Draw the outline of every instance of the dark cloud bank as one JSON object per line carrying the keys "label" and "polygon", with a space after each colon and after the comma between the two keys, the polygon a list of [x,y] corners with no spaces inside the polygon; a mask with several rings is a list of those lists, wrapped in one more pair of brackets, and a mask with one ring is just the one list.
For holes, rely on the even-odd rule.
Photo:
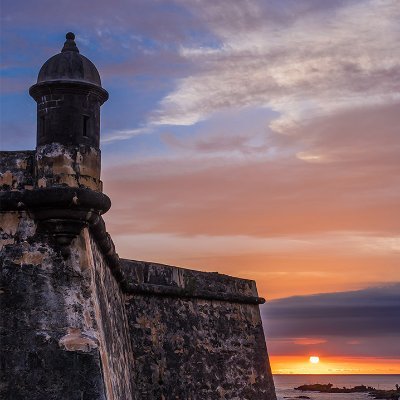
{"label": "dark cloud bank", "polygon": [[321,343],[313,344],[311,339],[309,347],[317,350],[336,354],[340,352],[353,353],[364,356],[400,357],[400,282],[391,285],[367,288],[363,290],[290,297],[271,301],[262,306],[262,315],[267,336],[273,342],[269,349],[279,354],[299,353],[304,352],[304,345],[298,343],[299,338],[321,339]]}

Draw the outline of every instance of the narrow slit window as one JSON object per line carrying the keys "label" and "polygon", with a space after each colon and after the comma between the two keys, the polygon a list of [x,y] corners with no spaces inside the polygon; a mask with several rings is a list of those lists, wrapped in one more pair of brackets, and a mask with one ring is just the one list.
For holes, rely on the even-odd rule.
{"label": "narrow slit window", "polygon": [[83,117],[83,137],[87,138],[89,133],[89,117],[85,115]]}
{"label": "narrow slit window", "polygon": [[41,116],[40,119],[40,123],[39,127],[40,137],[42,138],[44,137],[46,132],[45,125],[45,116]]}

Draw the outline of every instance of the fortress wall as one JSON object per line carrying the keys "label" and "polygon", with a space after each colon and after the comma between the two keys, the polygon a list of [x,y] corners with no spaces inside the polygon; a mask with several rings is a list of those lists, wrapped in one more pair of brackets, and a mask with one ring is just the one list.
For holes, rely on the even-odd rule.
{"label": "fortress wall", "polygon": [[107,263],[102,251],[87,229],[85,228],[84,235],[88,254],[89,264],[92,270],[92,288],[96,314],[96,318],[98,322],[101,347],[100,345],[104,380],[107,390],[107,400],[133,400],[137,398],[134,388],[134,377],[136,373],[129,333],[127,318],[125,310],[125,296],[122,292],[118,283],[112,274],[112,267]]}
{"label": "fortress wall", "polygon": [[191,400],[226,399],[256,400],[261,399],[276,399],[274,389],[257,301],[257,293],[254,281],[238,279],[214,273],[206,273],[151,263],[122,260],[122,266],[128,292],[132,292],[127,301],[127,312],[136,363],[137,390],[141,399],[184,399]]}
{"label": "fortress wall", "polygon": [[0,190],[15,190],[32,189],[34,184],[33,177],[35,151],[0,151]]}
{"label": "fortress wall", "polygon": [[214,273],[207,273],[147,262],[119,260],[100,214],[109,208],[109,198],[88,189],[63,186],[38,188],[34,179],[37,172],[35,152],[1,152],[0,171],[1,206],[0,219],[0,299],[1,343],[0,366],[1,371],[0,398],[7,400],[53,400],[170,400],[174,399],[191,400],[223,399],[228,400],[276,400],[258,305],[264,300],[258,297],[255,282]]}
{"label": "fortress wall", "polygon": [[[123,295],[103,255],[105,248],[100,249],[87,228],[75,230],[79,226],[85,226],[85,222],[78,221],[82,212],[70,202],[73,196],[77,196],[79,205],[82,201],[81,192],[68,192],[66,187],[60,189],[55,195],[37,188],[37,159],[35,150],[34,151],[1,152],[0,169],[1,211],[0,216],[0,248],[1,356],[0,367],[1,371],[0,398],[7,400],[31,399],[100,400],[135,400],[131,383],[134,373],[134,367],[124,308]],[[100,231],[100,240],[104,241],[108,236],[103,227]],[[50,162],[46,173],[54,172],[57,165]],[[60,211],[52,214],[50,210],[58,207]],[[49,204],[44,204],[50,196],[54,196]],[[33,196],[37,198],[36,203],[32,203]],[[56,201],[64,201],[57,207]],[[61,166],[70,167],[65,163],[61,162]]]}
{"label": "fortress wall", "polygon": [[37,232],[37,226],[26,211],[1,213],[1,225],[7,233],[7,238],[1,250],[0,259],[1,345],[1,372],[0,397],[5,400],[29,400],[57,399],[80,400],[105,399],[105,394],[101,368],[97,330],[91,295],[91,277],[82,266],[87,262],[84,256],[84,243],[80,237],[74,240],[69,247],[70,257],[64,258],[58,248],[48,238]]}
{"label": "fortress wall", "polygon": [[82,399],[105,399],[97,337],[97,330],[91,298],[90,284],[91,278],[82,266],[87,262],[84,256],[84,243],[80,236],[68,246],[68,257],[63,256],[57,243],[50,237],[39,230],[33,212],[25,207],[23,202],[17,203],[15,208],[10,207],[13,196],[34,190],[35,160],[35,151],[0,152],[0,190],[7,196],[2,198],[2,210],[0,214],[0,299],[1,345],[0,366],[1,372],[0,397],[5,400]]}

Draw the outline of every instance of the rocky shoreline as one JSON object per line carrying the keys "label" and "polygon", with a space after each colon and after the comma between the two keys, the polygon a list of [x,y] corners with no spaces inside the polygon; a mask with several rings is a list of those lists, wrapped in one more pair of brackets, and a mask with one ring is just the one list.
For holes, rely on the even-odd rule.
{"label": "rocky shoreline", "polygon": [[396,385],[396,388],[392,390],[382,390],[369,386],[361,385],[350,388],[342,387],[344,388],[333,387],[333,385],[329,383],[330,384],[307,384],[294,388],[295,389],[303,392],[308,391],[323,393],[367,393],[375,399],[399,400],[400,396],[400,389],[399,385]]}

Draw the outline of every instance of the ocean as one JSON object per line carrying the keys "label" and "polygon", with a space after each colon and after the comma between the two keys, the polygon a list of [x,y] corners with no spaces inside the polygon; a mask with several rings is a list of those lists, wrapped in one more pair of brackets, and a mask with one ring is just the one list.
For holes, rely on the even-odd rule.
{"label": "ocean", "polygon": [[370,400],[373,398],[364,393],[334,394],[310,392],[302,392],[294,390],[294,388],[304,384],[324,383],[323,384],[331,383],[336,387],[353,387],[359,385],[371,386],[380,389],[394,389],[396,383],[400,385],[400,375],[274,375],[274,379],[276,390],[278,400],[285,400],[298,398],[298,396],[305,395],[314,400]]}

